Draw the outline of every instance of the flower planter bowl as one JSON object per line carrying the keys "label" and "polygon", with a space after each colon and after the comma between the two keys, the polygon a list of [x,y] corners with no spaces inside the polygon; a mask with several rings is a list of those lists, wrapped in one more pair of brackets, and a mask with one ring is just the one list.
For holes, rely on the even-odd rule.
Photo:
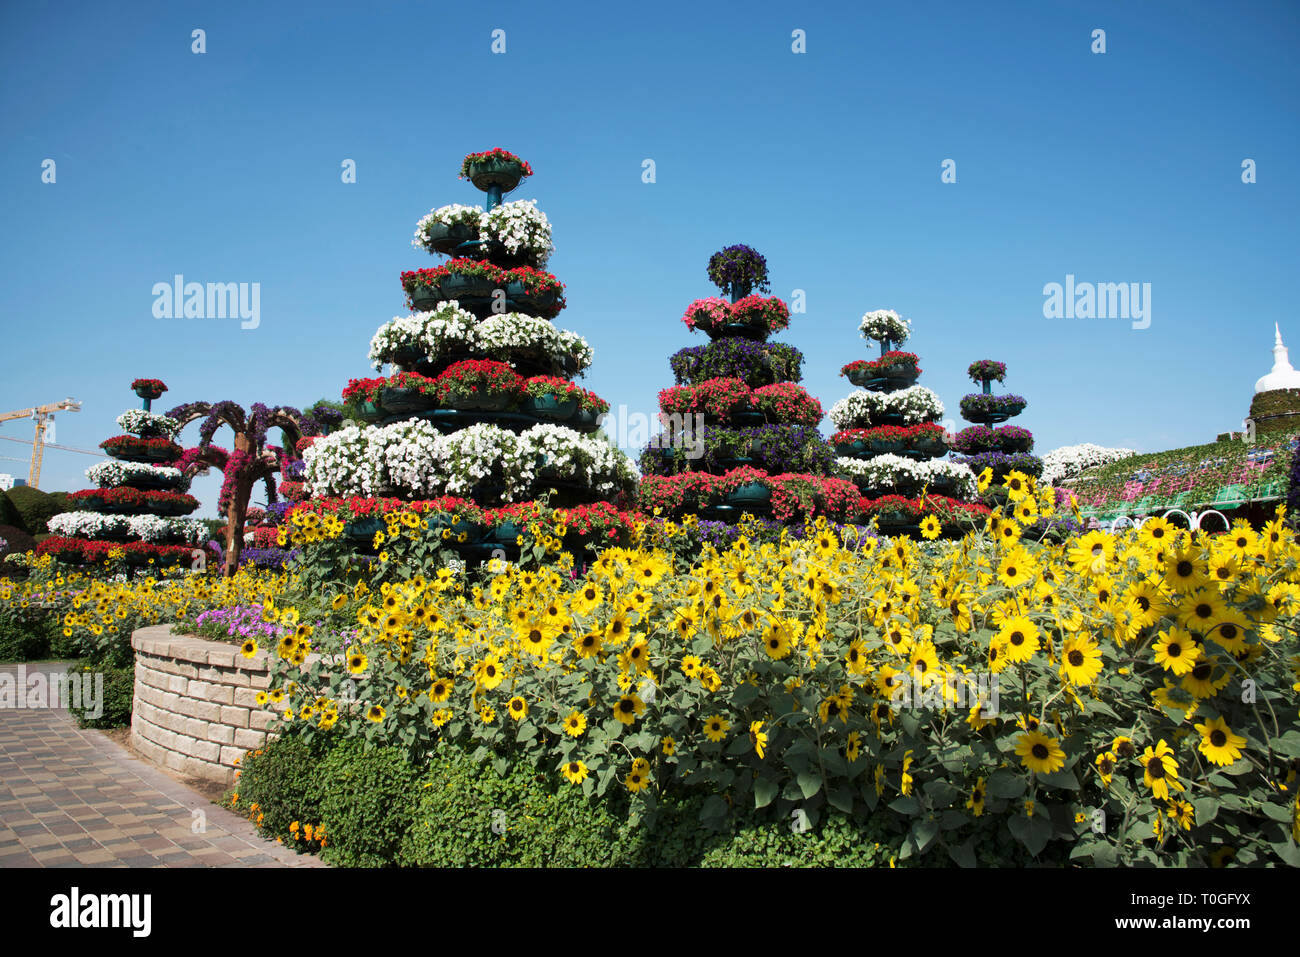
{"label": "flower planter bowl", "polygon": [[569,423],[570,427],[581,433],[588,434],[596,431],[599,427],[599,415],[592,409],[579,408],[574,415],[573,420]]}
{"label": "flower planter bowl", "polygon": [[718,466],[723,469],[728,471],[734,468],[745,466],[751,466],[755,463],[753,459],[746,457],[742,458],[722,457],[717,457],[715,460]]}
{"label": "flower planter bowl", "polygon": [[403,346],[394,350],[391,356],[392,362],[406,371],[413,371],[415,367],[425,360],[425,352],[422,348],[411,346]]}
{"label": "flower planter bowl", "polygon": [[938,457],[947,454],[948,448],[946,441],[941,437],[921,436],[914,440],[911,446],[911,450],[925,457]]}
{"label": "flower planter bowl", "polygon": [[518,537],[522,533],[522,529],[512,521],[505,521],[496,526],[493,530],[492,537],[496,542],[506,544],[515,544]]}
{"label": "flower planter bowl", "polygon": [[141,386],[133,389],[133,391],[139,398],[152,401],[158,399],[162,394],[162,390],[149,387]]}
{"label": "flower planter bowl", "polygon": [[462,533],[466,535],[466,543],[477,543],[483,539],[487,530],[485,526],[480,523],[461,519],[452,524],[450,530],[454,538],[458,538]]}
{"label": "flower planter bowl", "polygon": [[451,225],[447,225],[440,223],[434,223],[429,226],[425,234],[425,241],[427,246],[437,252],[451,256],[461,244],[479,239],[478,230],[467,224],[460,223]]}
{"label": "flower planter bowl", "polygon": [[765,341],[769,333],[767,325],[761,322],[748,322],[744,323],[725,323],[707,330],[711,340],[715,341],[732,338],[741,338],[753,341]]}
{"label": "flower planter bowl", "polygon": [[765,413],[755,410],[746,410],[732,413],[729,418],[729,424],[734,426],[743,428],[748,427],[756,427],[764,425],[767,421]]}
{"label": "flower planter bowl", "polygon": [[476,188],[486,191],[492,187],[498,187],[504,193],[514,190],[524,175],[523,165],[515,160],[494,158],[472,161],[468,166],[468,177]]}
{"label": "flower planter bowl", "polygon": [[751,508],[768,505],[771,500],[771,490],[764,484],[755,482],[742,485],[725,497],[727,504],[742,508]]}
{"label": "flower planter bowl", "polygon": [[397,388],[383,388],[380,393],[379,405],[386,415],[404,414],[422,411],[434,407],[436,401],[434,397],[417,389]]}
{"label": "flower planter bowl", "polygon": [[417,311],[426,311],[436,308],[443,300],[437,287],[426,285],[416,285],[409,290],[409,294],[413,307]]}
{"label": "flower planter bowl", "polygon": [[379,402],[369,401],[363,401],[356,405],[356,416],[362,421],[368,423],[374,423],[380,421],[385,415],[385,411]]}
{"label": "flower planter bowl", "polygon": [[121,486],[142,490],[171,490],[175,483],[171,480],[150,475],[137,475],[123,482]]}
{"label": "flower planter bowl", "polygon": [[1033,439],[1030,437],[1002,437],[996,450],[1006,454],[1022,453],[1031,451],[1033,444]]}
{"label": "flower planter bowl", "polygon": [[478,276],[454,274],[442,278],[438,286],[439,295],[442,300],[477,301],[486,299],[490,300],[494,291],[498,287],[489,279]]}
{"label": "flower planter bowl", "polygon": [[874,438],[869,440],[867,444],[873,453],[882,454],[888,453],[897,454],[906,450],[909,442],[905,439],[892,439]]}
{"label": "flower planter bowl", "polygon": [[883,377],[886,385],[885,391],[897,391],[909,387],[915,383],[919,377],[919,371],[902,366],[891,370]]}
{"label": "flower planter bowl", "polygon": [[869,457],[871,451],[867,442],[863,440],[859,439],[848,443],[837,443],[835,446],[835,453],[838,457],[861,458]]}
{"label": "flower planter bowl", "polygon": [[382,519],[373,516],[353,518],[344,528],[344,536],[353,541],[367,543],[372,542],[376,533],[384,530],[387,526]]}
{"label": "flower planter bowl", "polygon": [[883,412],[878,415],[872,415],[871,420],[874,425],[894,425],[901,426],[905,424],[905,418],[903,414],[899,412]]}
{"label": "flower planter bowl", "polygon": [[476,410],[492,412],[504,411],[510,407],[514,400],[510,395],[503,393],[487,393],[461,396],[453,396],[449,401],[456,409],[465,410]]}
{"label": "flower planter bowl", "polygon": [[860,388],[868,388],[868,383],[877,381],[877,377],[872,371],[863,369],[857,369],[847,374],[850,383]]}
{"label": "flower planter bowl", "polygon": [[908,513],[898,510],[877,513],[877,519],[878,527],[885,528],[896,528],[905,527],[912,524],[912,518]]}
{"label": "flower planter bowl", "polygon": [[555,395],[543,395],[545,396],[527,397],[524,401],[523,410],[545,419],[562,422],[570,419],[575,415],[579,407],[578,398],[570,397],[561,398]]}

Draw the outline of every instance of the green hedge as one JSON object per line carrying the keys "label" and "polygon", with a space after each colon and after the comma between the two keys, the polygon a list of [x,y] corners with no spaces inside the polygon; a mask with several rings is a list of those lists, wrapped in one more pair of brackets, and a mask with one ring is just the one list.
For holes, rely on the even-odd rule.
{"label": "green hedge", "polygon": [[73,659],[79,656],[75,643],[72,639],[64,637],[56,615],[45,609],[15,609],[0,610],[0,662],[13,662]]}
{"label": "green hedge", "polygon": [[59,500],[47,493],[29,486],[20,486],[8,490],[5,494],[16,510],[21,520],[18,524],[31,535],[48,533],[47,520],[64,510]]}
{"label": "green hedge", "polygon": [[[101,729],[129,727],[131,723],[134,683],[134,666],[116,667],[102,665],[76,665],[69,669],[68,675],[81,674],[83,683],[89,675],[103,674],[102,699],[98,702],[87,702],[83,696],[81,708],[68,708],[79,727]],[[98,704],[99,715],[92,718],[86,717],[87,704]]]}
{"label": "green hedge", "polygon": [[470,867],[679,867],[886,866],[904,838],[891,832],[888,814],[854,821],[836,813],[820,821],[745,810],[733,814],[722,831],[710,831],[699,824],[703,796],[667,797],[650,819],[631,820],[627,795],[620,793],[604,800],[585,798],[582,790],[526,764],[515,764],[498,773],[491,762],[474,762],[466,752],[445,745],[435,751],[428,767],[416,769],[398,749],[318,736],[310,744],[288,735],[245,757],[238,784],[227,804],[257,822],[261,833],[302,849],[303,826],[324,827],[327,837],[322,859],[341,866]]}

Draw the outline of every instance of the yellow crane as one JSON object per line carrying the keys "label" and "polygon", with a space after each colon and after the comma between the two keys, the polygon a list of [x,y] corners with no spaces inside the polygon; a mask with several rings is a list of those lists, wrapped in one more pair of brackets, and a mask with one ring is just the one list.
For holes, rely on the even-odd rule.
{"label": "yellow crane", "polygon": [[46,423],[54,419],[54,412],[64,411],[77,412],[81,410],[81,403],[69,397],[62,401],[0,414],[0,422],[23,418],[31,418],[35,423],[35,428],[28,482],[31,487],[38,488],[45,444]]}

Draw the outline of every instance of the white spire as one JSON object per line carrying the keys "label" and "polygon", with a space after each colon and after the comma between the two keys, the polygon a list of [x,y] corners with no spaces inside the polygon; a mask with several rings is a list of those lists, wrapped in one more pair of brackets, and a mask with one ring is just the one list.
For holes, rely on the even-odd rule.
{"label": "white spire", "polygon": [[1279,325],[1275,321],[1275,344],[1273,348],[1274,362],[1271,371],[1256,382],[1255,389],[1256,393],[1279,389],[1300,388],[1300,373],[1292,365],[1289,360],[1288,350],[1282,339]]}

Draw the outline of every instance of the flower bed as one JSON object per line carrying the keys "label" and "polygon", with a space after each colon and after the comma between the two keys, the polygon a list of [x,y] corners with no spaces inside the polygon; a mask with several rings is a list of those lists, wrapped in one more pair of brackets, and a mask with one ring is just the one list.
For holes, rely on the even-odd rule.
{"label": "flower bed", "polygon": [[179,490],[188,489],[189,482],[180,470],[167,466],[158,466],[142,463],[119,461],[98,462],[86,470],[87,477],[101,488],[113,488],[124,486]]}
{"label": "flower bed", "polygon": [[186,493],[135,489],[127,487],[85,490],[69,493],[66,500],[69,509],[82,508],[93,510],[148,511],[158,514],[186,514],[195,510],[199,504],[197,499]]}
{"label": "flower bed", "polygon": [[738,378],[714,378],[691,385],[673,386],[661,391],[659,397],[661,412],[669,416],[701,413],[719,420],[726,420],[738,412],[760,411],[770,422],[816,426],[824,416],[820,403],[798,384],[781,382],[752,389]]}
{"label": "flower bed", "polygon": [[97,541],[53,535],[37,544],[36,556],[50,556],[62,562],[73,564],[96,564],[102,562],[124,562],[129,565],[162,565],[191,564],[195,550],[193,546],[154,544],[140,541],[128,542]]}
{"label": "flower bed", "polygon": [[788,473],[774,475],[751,467],[738,467],[720,475],[703,472],[687,472],[670,476],[644,476],[638,491],[638,504],[643,511],[650,512],[660,508],[664,514],[677,515],[724,503],[727,496],[744,485],[759,484],[771,491],[771,514],[777,521],[788,523],[797,519],[808,521],[819,515],[841,522],[850,520],[861,496],[853,483],[817,475]]}
{"label": "flower bed", "polygon": [[858,360],[845,365],[840,372],[841,376],[863,379],[869,379],[894,376],[909,376],[915,379],[922,371],[918,364],[919,360],[916,354],[894,350],[889,352],[874,360]]}
{"label": "flower bed", "polygon": [[190,519],[164,518],[149,514],[108,514],[90,511],[69,511],[51,517],[46,524],[53,535],[69,538],[111,539],[119,540],[134,539],[156,544],[175,544],[204,545],[209,538],[206,523]]}
{"label": "flower bed", "polygon": [[[524,297],[534,301],[537,314],[551,319],[565,308],[564,285],[554,275],[529,266],[504,269],[488,261],[463,257],[454,259],[441,266],[402,272],[400,277],[403,288],[407,295],[407,305],[413,309],[415,300],[438,299],[436,292],[444,281],[452,278],[478,280],[492,289],[505,289],[512,284],[518,284]],[[449,303],[455,299],[443,299]]]}
{"label": "flower bed", "polygon": [[992,469],[993,475],[999,479],[1012,471],[1019,471],[1036,478],[1042,473],[1042,459],[1027,453],[1012,453],[986,452],[965,457],[957,460],[968,467],[977,475],[987,468]]}
{"label": "flower bed", "polygon": [[919,461],[890,453],[885,453],[866,459],[841,457],[835,461],[837,474],[857,480],[869,488],[886,489],[902,488],[917,492],[930,485],[942,486],[951,492],[954,497],[973,498],[977,492],[975,474],[966,464],[942,460]]}
{"label": "flower bed", "polygon": [[975,393],[961,398],[960,407],[962,416],[968,420],[977,422],[991,416],[1016,416],[1028,405],[1022,396],[1008,394],[998,395]]}
{"label": "flower bed", "polygon": [[132,409],[124,412],[117,417],[117,424],[124,432],[142,436],[161,436],[174,437],[181,426],[178,421],[165,415],[138,409]]}
{"label": "flower bed", "polygon": [[1059,481],[1076,476],[1088,469],[1140,454],[1136,450],[1121,448],[1107,448],[1088,443],[1064,447],[1054,450],[1043,457],[1044,468],[1041,478],[1045,484],[1055,484]]}

